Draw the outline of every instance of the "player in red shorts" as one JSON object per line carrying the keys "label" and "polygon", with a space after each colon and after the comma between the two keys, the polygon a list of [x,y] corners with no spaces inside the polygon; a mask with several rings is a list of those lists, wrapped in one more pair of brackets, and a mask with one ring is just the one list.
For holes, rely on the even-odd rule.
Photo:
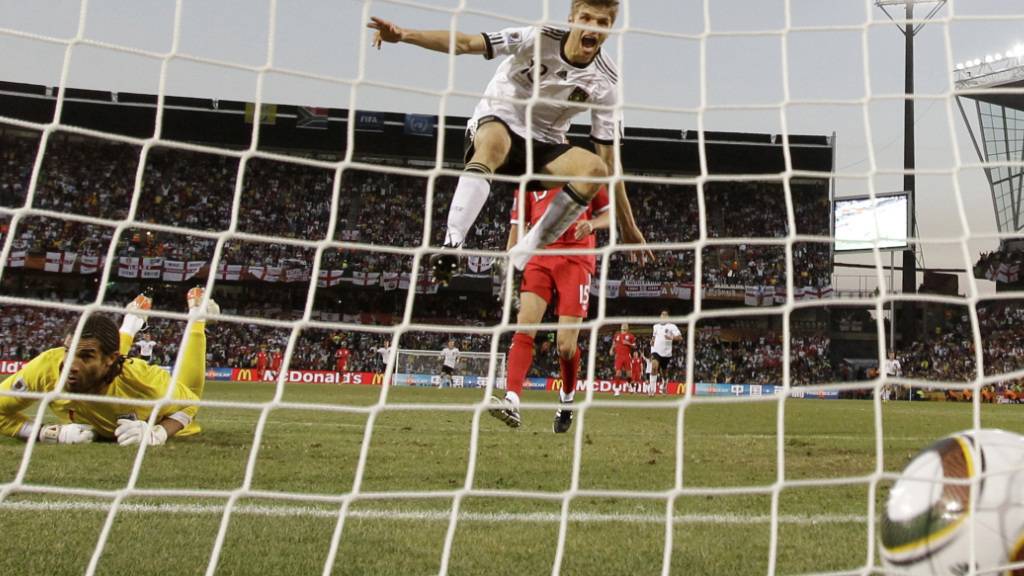
{"label": "player in red shorts", "polygon": [[615,334],[613,341],[614,369],[613,377],[616,388],[621,388],[623,382],[628,382],[631,375],[632,353],[636,347],[636,337],[629,330],[629,324],[623,323],[620,328],[619,332]]}
{"label": "player in red shorts", "polygon": [[634,350],[631,356],[630,371],[630,386],[633,392],[639,392],[642,379],[643,369],[645,360],[639,350]]}
{"label": "player in red shorts", "polygon": [[347,371],[347,364],[351,353],[343,341],[341,345],[335,352],[336,360],[336,372],[343,372]]}
{"label": "player in red shorts", "polygon": [[278,349],[275,349],[272,356],[271,363],[271,368],[275,373],[279,372],[282,364],[283,358],[282,352]]}
{"label": "player in red shorts", "polygon": [[256,353],[256,366],[257,378],[262,381],[264,378],[264,374],[268,367],[269,360],[265,346],[261,346],[260,350]]}
{"label": "player in red shorts", "polygon": [[[532,258],[524,269],[520,293],[519,324],[540,324],[549,304],[556,305],[559,326],[556,341],[560,363],[562,386],[560,397],[563,407],[556,411],[553,427],[555,433],[566,433],[572,425],[573,410],[564,406],[573,402],[580,360],[580,354],[577,344],[580,322],[587,316],[591,279],[596,269],[596,255],[537,255]],[[535,330],[520,330],[515,333],[508,353],[507,390],[504,399],[492,398],[491,414],[513,428],[520,427],[519,401],[523,383],[533,359]],[[547,249],[593,248],[597,245],[594,231],[608,227],[610,219],[608,193],[603,187],[595,196],[584,213]],[[561,193],[559,189],[526,193],[524,210],[518,210],[518,193],[513,208],[508,247],[514,247],[518,239],[518,224],[521,213],[526,216],[531,227],[537,223],[554,197]]]}

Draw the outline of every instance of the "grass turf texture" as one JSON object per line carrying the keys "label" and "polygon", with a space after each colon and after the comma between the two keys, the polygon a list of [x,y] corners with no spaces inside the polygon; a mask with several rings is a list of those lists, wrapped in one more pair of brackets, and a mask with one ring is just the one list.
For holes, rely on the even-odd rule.
{"label": "grass turf texture", "polygon": [[[779,477],[778,403],[693,404],[685,410],[682,478],[686,489],[734,489],[680,496],[673,500],[625,495],[584,495],[570,501],[562,574],[659,574],[663,563],[666,513],[673,513],[671,568],[677,574],[763,574],[769,570],[771,486]],[[524,410],[524,427],[516,432],[482,413],[473,488],[535,493],[549,498],[470,496],[462,498],[448,568],[450,574],[549,574],[555,559],[562,507],[559,493],[571,487],[576,424],[568,436],[551,434],[552,409]],[[366,414],[283,409],[269,413],[253,475],[252,490],[339,496],[352,490],[368,418]],[[438,410],[385,410],[377,414],[360,492],[453,491],[465,485],[473,412]],[[204,573],[223,515],[224,497],[197,498],[134,496],[124,500],[98,564],[99,574],[149,574],[173,567],[176,574]],[[582,418],[580,490],[657,493],[675,486],[677,410],[674,406],[640,408],[603,405],[602,397]],[[236,502],[217,567],[218,574],[321,574],[336,523],[338,505],[314,501],[247,497]],[[446,494],[436,498],[355,500],[345,521],[334,574],[427,574],[439,572],[453,499]],[[825,486],[789,485],[779,493],[777,574],[855,570],[867,564],[868,482]],[[107,517],[107,500],[67,495],[14,493],[0,504],[0,574],[83,574]],[[858,478],[877,469],[873,403],[860,401],[789,400],[785,403],[784,478],[798,481]],[[146,453],[137,488],[234,491],[242,485],[260,411],[204,407],[200,413],[203,435],[173,440]],[[107,444],[79,446],[35,446],[25,484],[110,490],[125,487],[137,451]],[[970,404],[889,402],[883,405],[883,470],[898,472],[917,451],[939,437],[972,425]],[[367,407],[379,400],[379,387],[293,385],[284,392],[285,401]],[[481,390],[389,389],[388,406],[401,407],[413,403],[468,405],[483,399]],[[274,386],[248,383],[209,383],[206,399],[254,402],[271,400]],[[985,406],[981,409],[982,426],[1024,430],[1018,406]],[[0,439],[0,482],[11,482],[20,466],[24,444]],[[526,402],[554,402],[554,394],[526,393]],[[882,481],[874,500],[881,503],[888,483]]]}

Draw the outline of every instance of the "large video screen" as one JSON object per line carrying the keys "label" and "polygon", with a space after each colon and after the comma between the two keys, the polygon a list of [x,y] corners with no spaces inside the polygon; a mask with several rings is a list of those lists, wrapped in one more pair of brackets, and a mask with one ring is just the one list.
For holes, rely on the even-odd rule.
{"label": "large video screen", "polygon": [[857,197],[834,199],[834,220],[835,252],[843,252],[872,250],[875,240],[879,239],[879,248],[889,250],[906,248],[908,244],[909,208],[909,199],[906,193],[878,195],[873,199],[866,197]]}

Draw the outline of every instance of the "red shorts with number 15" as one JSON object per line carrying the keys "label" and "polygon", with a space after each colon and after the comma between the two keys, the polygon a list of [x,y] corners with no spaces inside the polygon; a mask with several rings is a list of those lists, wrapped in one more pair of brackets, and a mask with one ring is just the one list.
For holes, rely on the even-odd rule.
{"label": "red shorts with number 15", "polygon": [[590,293],[590,282],[594,266],[589,266],[578,257],[570,256],[538,256],[532,257],[524,270],[520,292],[530,292],[538,295],[550,305],[555,294],[557,294],[557,315],[587,318]]}

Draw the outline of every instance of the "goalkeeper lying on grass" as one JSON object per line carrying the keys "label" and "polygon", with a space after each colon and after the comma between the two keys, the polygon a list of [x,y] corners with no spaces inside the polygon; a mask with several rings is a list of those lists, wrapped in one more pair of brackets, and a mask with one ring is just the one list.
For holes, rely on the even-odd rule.
{"label": "goalkeeper lying on grass", "polygon": [[[174,386],[169,403],[161,407],[154,426],[147,423],[152,410],[151,406],[79,399],[58,399],[49,404],[62,423],[40,426],[39,442],[76,444],[92,442],[95,437],[129,445],[145,442],[151,445],[163,445],[170,436],[197,434],[201,427],[194,421],[198,405],[174,405],[174,400],[195,401],[202,397],[205,380],[206,337],[204,321],[196,320],[191,326],[177,380],[172,385],[169,372],[136,358],[125,358],[135,335],[146,322],[141,314],[151,306],[149,298],[141,296],[130,304],[120,331],[111,319],[94,314],[86,320],[72,362],[64,390],[73,393],[140,400],[159,400],[166,397],[168,386]],[[34,424],[20,412],[34,403],[36,399],[3,395],[6,391],[43,393],[53,391],[57,386],[70,341],[70,336],[63,346],[44,351],[0,384],[0,434],[28,440]],[[203,288],[194,288],[186,295],[190,311],[197,309],[203,298]],[[211,299],[208,311],[215,314],[219,309]]]}

